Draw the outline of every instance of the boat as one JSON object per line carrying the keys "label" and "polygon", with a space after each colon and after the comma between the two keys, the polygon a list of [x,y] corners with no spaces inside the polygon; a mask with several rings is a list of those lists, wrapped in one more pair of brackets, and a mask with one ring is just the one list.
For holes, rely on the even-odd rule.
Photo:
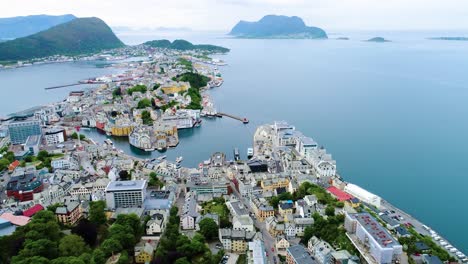
{"label": "boat", "polygon": [[247,151],[247,158],[250,159],[253,157],[253,152],[254,154],[253,148],[248,148]]}
{"label": "boat", "polygon": [[103,142],[106,143],[108,145],[113,145],[113,142],[109,139],[107,139]]}
{"label": "boat", "polygon": [[249,122],[249,120],[247,118],[243,118],[242,121],[244,124],[248,124]]}
{"label": "boat", "polygon": [[108,131],[106,133],[107,136],[112,136],[112,133]]}
{"label": "boat", "polygon": [[181,163],[183,161],[183,157],[181,156],[179,157],[177,157],[176,160],[177,163]]}
{"label": "boat", "polygon": [[239,149],[238,148],[234,148],[234,157],[235,161],[241,160],[240,159]]}
{"label": "boat", "polygon": [[155,151],[154,150],[154,148],[146,148],[148,149],[144,149],[144,151],[149,152]]}
{"label": "boat", "polygon": [[166,159],[166,155],[161,155],[163,156],[160,156],[156,159],[160,161]]}

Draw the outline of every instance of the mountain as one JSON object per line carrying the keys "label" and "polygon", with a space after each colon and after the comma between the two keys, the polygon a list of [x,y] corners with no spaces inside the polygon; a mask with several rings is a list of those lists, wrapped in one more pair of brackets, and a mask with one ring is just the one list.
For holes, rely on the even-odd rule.
{"label": "mountain", "polygon": [[123,47],[124,45],[115,35],[107,24],[98,18],[93,17],[91,18],[78,18],[66,23],[61,24],[44,31],[25,37],[5,42],[0,43],[0,61],[26,60],[34,58],[38,58],[56,55],[76,55],[94,53],[98,52],[102,50]]}
{"label": "mountain", "polygon": [[154,48],[162,48],[178,50],[186,51],[189,50],[199,50],[208,52],[213,53],[224,53],[229,52],[229,49],[224,47],[206,44],[195,45],[185,40],[174,40],[172,43],[168,40],[162,39],[164,40],[155,40],[146,42],[143,44]]}
{"label": "mountain", "polygon": [[0,39],[13,39],[26,36],[31,35],[36,33],[50,28],[59,24],[65,23],[70,21],[76,18],[74,15],[69,14],[65,15],[57,16],[43,15],[21,16],[16,17],[4,18],[0,18]]}
{"label": "mountain", "polygon": [[274,15],[267,15],[258,21],[254,22],[240,21],[235,25],[229,34],[230,35],[241,38],[306,38],[315,39],[328,37],[326,33],[323,29],[316,27],[310,27],[306,26],[302,19],[296,16],[291,17]]}
{"label": "mountain", "polygon": [[386,42],[390,42],[390,40],[388,40],[382,37],[376,37],[366,40],[369,42],[376,42],[381,43]]}
{"label": "mountain", "polygon": [[468,37],[433,37],[428,39],[433,40],[440,40],[457,41],[468,41]]}

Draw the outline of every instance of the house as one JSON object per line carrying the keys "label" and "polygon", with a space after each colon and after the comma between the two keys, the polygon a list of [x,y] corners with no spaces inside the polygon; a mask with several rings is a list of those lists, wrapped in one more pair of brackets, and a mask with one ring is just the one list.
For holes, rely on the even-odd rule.
{"label": "house", "polygon": [[159,213],[158,213],[154,215],[151,220],[148,221],[146,225],[146,234],[148,235],[152,235],[159,236],[164,232],[165,228],[166,220],[164,215]]}
{"label": "house", "polygon": [[285,223],[285,228],[284,232],[287,237],[290,238],[294,238],[296,235],[296,228],[294,223]]}
{"label": "house", "polygon": [[196,227],[196,223],[197,217],[199,217],[197,201],[197,196],[195,192],[189,192],[186,196],[184,205],[182,209],[182,213],[180,219],[180,223],[182,230],[194,230]]}
{"label": "house", "polygon": [[289,241],[284,237],[286,236],[277,236],[276,239],[275,246],[279,254],[280,253],[285,253],[287,248],[291,247]]}
{"label": "house", "polygon": [[38,204],[35,205],[24,211],[23,210],[23,215],[27,217],[31,217],[37,213],[38,212],[44,210],[44,207],[42,205]]}
{"label": "house", "polygon": [[280,201],[278,205],[278,211],[280,215],[284,217],[285,216],[288,214],[293,214],[294,209],[294,205],[293,201],[289,200],[285,201]]}
{"label": "house", "polygon": [[410,237],[411,235],[408,230],[405,227],[399,226],[394,229],[394,230],[396,233],[397,237]]}
{"label": "house", "polygon": [[443,263],[437,256],[433,255],[424,254],[423,257],[423,263],[426,264],[443,264]]}
{"label": "house", "polygon": [[250,204],[257,217],[259,221],[263,221],[267,218],[275,215],[275,212],[273,207],[269,205],[265,198],[260,198],[253,196],[255,197],[251,197],[250,202]]}
{"label": "house", "polygon": [[219,238],[225,250],[229,252],[245,252],[247,249],[248,243],[253,241],[256,234],[256,231],[252,232],[244,230],[238,230],[232,229],[226,228],[228,229],[219,229]]}
{"label": "house", "polygon": [[312,214],[316,211],[315,206],[316,205],[310,206],[305,200],[301,199],[296,201],[295,200],[296,214],[299,215],[304,218],[308,218],[312,217]]}
{"label": "house", "polygon": [[254,222],[252,218],[250,216],[246,215],[241,215],[243,216],[238,216],[233,218],[233,229],[240,229],[253,232],[254,230],[255,232]]}
{"label": "house", "polygon": [[307,251],[305,247],[299,244],[300,245],[295,245],[288,248],[287,247],[286,262],[288,264],[317,264]]}
{"label": "house", "polygon": [[312,218],[296,218],[295,217],[294,222],[296,229],[296,236],[303,236],[305,228],[314,224],[314,219]]}
{"label": "house", "polygon": [[57,220],[62,223],[66,225],[72,225],[76,223],[83,215],[81,204],[77,202],[71,201],[73,202],[68,202],[63,206],[57,207],[55,213]]}
{"label": "house", "polygon": [[326,264],[331,262],[332,257],[331,253],[335,251],[334,250],[332,246],[328,243],[313,236],[308,242],[308,249],[315,258],[319,264]]}
{"label": "house", "polygon": [[153,256],[155,248],[151,245],[152,244],[147,242],[145,243],[140,243],[135,246],[134,251],[135,263],[143,263],[148,264],[153,260]]}

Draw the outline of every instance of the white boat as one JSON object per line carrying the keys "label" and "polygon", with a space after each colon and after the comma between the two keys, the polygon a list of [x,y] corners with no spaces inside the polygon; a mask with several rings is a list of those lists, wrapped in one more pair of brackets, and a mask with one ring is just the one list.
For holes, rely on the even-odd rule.
{"label": "white boat", "polygon": [[106,143],[108,145],[113,145],[113,142],[109,139],[107,139],[103,142]]}
{"label": "white boat", "polygon": [[440,245],[443,246],[449,245],[448,244],[448,243],[442,240],[441,242],[440,240]]}
{"label": "white boat", "polygon": [[454,253],[458,251],[456,248],[453,248],[449,250],[451,253]]}
{"label": "white boat", "polygon": [[177,158],[176,157],[176,162],[179,163],[183,161],[183,157],[181,156]]}
{"label": "white boat", "polygon": [[159,161],[166,159],[166,155],[162,155],[164,156],[160,156],[156,159],[159,160],[161,160]]}
{"label": "white boat", "polygon": [[147,148],[149,149],[144,149],[144,151],[149,152],[155,151],[154,150],[154,148]]}
{"label": "white boat", "polygon": [[254,154],[253,148],[248,148],[247,151],[247,158],[249,159],[253,157],[253,152]]}

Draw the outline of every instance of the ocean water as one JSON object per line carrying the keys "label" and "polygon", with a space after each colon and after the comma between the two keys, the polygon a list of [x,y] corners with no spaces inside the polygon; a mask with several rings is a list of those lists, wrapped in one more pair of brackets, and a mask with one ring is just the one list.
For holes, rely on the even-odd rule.
{"label": "ocean water", "polygon": [[[349,32],[329,35],[330,37],[349,36],[352,40],[243,40],[224,38],[217,34],[192,34],[167,36],[128,34],[119,36],[128,44],[137,44],[147,40],[165,37],[170,39],[185,38],[194,42],[218,44],[231,48],[231,53],[219,57],[227,61],[229,65],[221,68],[225,82],[220,88],[211,89],[210,93],[220,111],[250,118],[248,126],[228,118],[204,119],[202,127],[179,132],[180,142],[178,147],[164,153],[171,159],[183,155],[185,166],[195,166],[216,151],[222,151],[232,158],[233,147],[238,147],[245,158],[247,147],[252,146],[252,137],[257,125],[280,120],[287,121],[325,147],[336,159],[339,172],[346,180],[357,184],[377,194],[416,217],[439,232],[458,248],[468,253],[468,228],[466,224],[468,217],[466,189],[468,185],[468,103],[468,42],[427,40],[427,37],[442,36],[436,32]],[[82,68],[65,64],[54,70],[44,66],[14,70],[14,76],[0,71],[1,90],[11,87],[21,87],[9,90],[9,95],[0,97],[0,113],[5,114],[38,101],[55,101],[67,93],[51,95],[42,89],[51,78],[59,79],[53,83],[65,83],[77,77],[57,74],[62,68],[66,72],[82,72]],[[114,138],[115,144],[126,152],[142,157],[157,157],[160,153],[146,154],[129,147],[125,139]],[[393,41],[385,43],[373,43],[361,41],[375,36],[383,36]],[[92,130],[88,135],[101,142],[107,137]],[[90,69],[85,65],[86,74],[96,77],[98,69]],[[30,75],[42,77],[33,80]],[[28,104],[22,102],[27,97]]]}

